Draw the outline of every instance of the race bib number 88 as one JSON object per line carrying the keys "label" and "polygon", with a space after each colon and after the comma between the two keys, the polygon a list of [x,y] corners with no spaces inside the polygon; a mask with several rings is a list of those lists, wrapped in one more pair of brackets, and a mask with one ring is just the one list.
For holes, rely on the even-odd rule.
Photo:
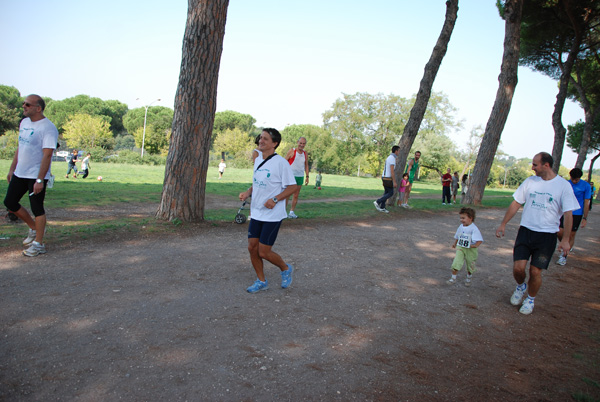
{"label": "race bib number 88", "polygon": [[458,240],[458,246],[465,248],[470,248],[472,241],[472,236],[473,235],[464,233],[462,234],[461,234]]}

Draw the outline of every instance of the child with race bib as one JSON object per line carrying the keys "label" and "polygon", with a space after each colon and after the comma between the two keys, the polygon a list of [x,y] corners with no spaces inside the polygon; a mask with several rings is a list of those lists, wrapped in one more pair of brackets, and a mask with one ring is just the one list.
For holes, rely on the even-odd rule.
{"label": "child with race bib", "polygon": [[459,213],[461,224],[457,230],[454,237],[455,241],[451,248],[456,248],[456,255],[452,264],[452,277],[446,282],[451,285],[455,284],[457,280],[457,274],[462,268],[466,262],[467,274],[465,282],[465,286],[470,286],[473,272],[475,271],[475,266],[478,256],[478,248],[483,242],[483,238],[481,232],[474,223],[475,217],[475,212],[472,208],[462,207]]}

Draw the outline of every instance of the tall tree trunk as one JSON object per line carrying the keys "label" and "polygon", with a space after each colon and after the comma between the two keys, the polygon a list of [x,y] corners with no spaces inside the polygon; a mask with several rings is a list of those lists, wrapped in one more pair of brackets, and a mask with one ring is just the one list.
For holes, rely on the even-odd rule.
{"label": "tall tree trunk", "polygon": [[[566,133],[567,131],[562,122],[562,115],[568,91],[568,86],[573,66],[580,49],[581,39],[581,35],[577,34],[564,64],[560,65],[561,69],[561,75],[559,83],[559,88],[552,116],[552,125],[555,133],[552,154],[554,163],[552,169],[557,174],[560,167],[564,146]],[[559,59],[562,57],[559,54]]]}
{"label": "tall tree trunk", "polygon": [[600,105],[593,110],[591,108],[590,102],[586,100],[587,107],[584,107],[584,115],[585,117],[584,128],[579,148],[577,161],[576,162],[575,167],[579,168],[583,170],[583,166],[588,154],[591,137],[594,130],[593,124],[596,118],[600,112]]}
{"label": "tall tree trunk", "polygon": [[399,142],[400,151],[396,160],[397,161],[395,172],[397,182],[400,183],[401,179],[406,163],[408,155],[420,128],[431,94],[433,84],[443,59],[447,51],[448,45],[456,22],[458,10],[458,0],[450,0],[445,2],[447,9],[443,27],[429,60],[425,67],[424,72],[417,95],[415,103],[412,108],[408,121],[404,129],[403,134]]}
{"label": "tall tree trunk", "polygon": [[499,87],[493,108],[489,117],[473,171],[473,176],[465,198],[467,204],[480,205],[487,181],[506,121],[509,113],[518,79],[518,69],[520,42],[520,31],[523,0],[507,0],[505,4],[505,30],[504,51],[499,80]]}
{"label": "tall tree trunk", "polygon": [[588,170],[588,174],[587,179],[588,183],[592,181],[592,177],[593,167],[595,162],[600,156],[600,152],[594,156],[591,160],[590,162],[590,166]]}
{"label": "tall tree trunk", "polygon": [[180,76],[176,97],[171,142],[166,162],[165,177],[160,205],[155,218],[167,220],[179,219],[189,222],[204,220],[205,190],[210,145],[216,107],[217,85],[229,0],[188,0],[188,14],[183,42]]}

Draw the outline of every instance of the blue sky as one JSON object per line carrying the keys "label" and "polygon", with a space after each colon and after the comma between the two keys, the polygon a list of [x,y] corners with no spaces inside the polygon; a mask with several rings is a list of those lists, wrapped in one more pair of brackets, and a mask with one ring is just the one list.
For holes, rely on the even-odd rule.
{"label": "blue sky", "polygon": [[[372,0],[368,2],[351,0],[230,0],[218,90],[218,111],[233,110],[252,115],[260,126],[271,126],[282,129],[289,124],[322,124],[322,114],[344,93],[362,92],[392,94],[409,98],[417,92],[424,68],[442,27],[445,14],[445,0]],[[178,82],[182,42],[187,12],[187,1],[137,0],[90,2],[76,0],[32,1],[0,0],[0,31],[1,43],[0,84],[16,86],[23,94],[36,93],[58,100],[81,94],[122,101],[133,109],[161,97],[160,105],[172,107]],[[462,148],[472,128],[479,125],[485,128],[495,97],[503,48],[504,22],[499,17],[493,0],[461,0],[457,23],[446,55],[434,85],[434,90],[444,92],[457,109],[456,118],[464,121],[464,129],[450,136]],[[556,82],[526,68],[520,68],[518,84],[500,148],[515,157],[532,157],[538,150],[551,152],[553,141],[551,118],[557,90]],[[581,107],[569,101],[562,116],[565,126],[583,118]],[[576,155],[566,147],[562,163],[569,168],[575,165]]]}

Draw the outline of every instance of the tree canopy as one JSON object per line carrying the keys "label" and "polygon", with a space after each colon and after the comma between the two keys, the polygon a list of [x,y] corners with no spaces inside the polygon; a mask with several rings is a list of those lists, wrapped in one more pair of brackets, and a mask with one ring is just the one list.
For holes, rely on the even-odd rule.
{"label": "tree canopy", "polygon": [[105,116],[112,132],[119,133],[123,132],[123,117],[128,109],[127,105],[115,100],[111,100],[105,101],[99,98],[81,94],[61,101],[55,100],[47,102],[45,114],[56,126],[61,134],[64,130],[64,126],[71,117],[77,114],[85,114],[93,116]]}
{"label": "tree canopy", "polygon": [[20,94],[20,93],[15,87],[3,85],[0,85],[0,135],[3,135],[6,131],[13,130],[18,130],[20,120],[22,117],[22,113],[21,106],[23,99]]}

